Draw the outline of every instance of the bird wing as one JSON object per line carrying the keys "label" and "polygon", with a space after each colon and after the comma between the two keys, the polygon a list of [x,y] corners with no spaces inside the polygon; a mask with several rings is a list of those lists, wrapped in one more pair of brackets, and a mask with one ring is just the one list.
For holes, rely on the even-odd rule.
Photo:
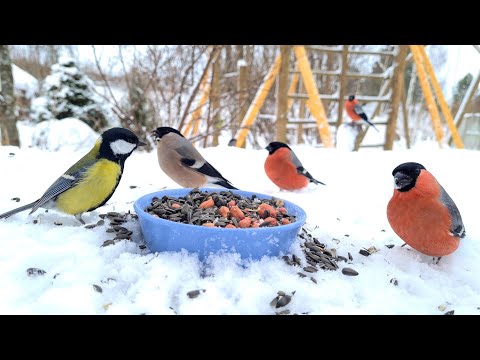
{"label": "bird wing", "polygon": [[363,109],[363,107],[359,104],[358,104],[354,106],[354,112],[358,115],[363,119],[367,121],[368,119],[367,115],[366,114]]}
{"label": "bird wing", "polygon": [[81,159],[81,160],[71,167],[50,186],[42,196],[35,204],[32,208],[30,214],[34,212],[43,205],[54,199],[59,195],[71,188],[75,186],[78,182],[82,180],[84,174],[89,167],[95,163],[96,159],[88,157],[88,154]]}
{"label": "bird wing", "polygon": [[466,236],[465,228],[459,211],[456,205],[453,200],[448,194],[442,186],[440,186],[441,189],[440,200],[447,208],[449,212],[451,219],[451,225],[450,230],[453,235],[454,236],[462,238]]}
{"label": "bird wing", "polygon": [[319,184],[325,185],[325,184],[313,178],[313,176],[305,169],[300,161],[293,151],[290,150],[291,160],[292,162],[295,166],[298,174],[300,174],[306,177],[311,181],[309,182],[313,182],[316,184],[321,183]]}
{"label": "bird wing", "polygon": [[214,168],[211,164],[207,162],[197,150],[189,143],[185,143],[175,149],[181,157],[180,161],[183,165],[208,177],[212,178],[212,182],[225,187],[229,188],[236,189],[228,180],[223,177],[219,171]]}

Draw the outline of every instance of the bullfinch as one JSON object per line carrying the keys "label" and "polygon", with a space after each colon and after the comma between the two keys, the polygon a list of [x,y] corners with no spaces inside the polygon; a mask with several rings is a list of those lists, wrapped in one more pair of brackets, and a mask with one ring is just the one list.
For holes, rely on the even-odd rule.
{"label": "bullfinch", "polygon": [[280,142],[272,142],[264,149],[268,150],[269,154],[266,159],[264,166],[265,171],[270,180],[283,190],[296,190],[304,188],[308,185],[309,182],[325,185],[325,184],[313,178],[311,174],[305,169],[300,161],[295,154],[287,144]]}
{"label": "bullfinch", "polygon": [[394,193],[387,206],[387,217],[392,228],[399,237],[407,244],[418,251],[428,256],[439,257],[437,263],[441,257],[452,253],[458,248],[460,241],[466,234],[464,225],[459,211],[453,200],[435,178],[423,165],[413,162],[407,162],[396,167],[392,173],[394,180]]}
{"label": "bullfinch", "polygon": [[348,100],[345,104],[345,108],[347,113],[354,123],[356,123],[362,119],[371,126],[377,131],[378,131],[374,124],[369,121],[368,117],[364,111],[362,106],[359,104],[357,99],[355,99],[355,96],[351,95],[348,98]]}
{"label": "bullfinch", "polygon": [[64,213],[74,215],[82,224],[86,224],[81,217],[83,212],[90,212],[103,205],[111,198],[119,183],[123,172],[125,161],[137,147],[147,145],[141,142],[135,134],[126,128],[113,128],[103,132],[92,149],[53,183],[39,199],[31,203],[5,213],[0,214],[0,218],[6,218],[16,213],[31,209],[30,214],[41,208],[54,209]]}
{"label": "bullfinch", "polygon": [[226,179],[210,164],[201,155],[187,139],[176,129],[169,127],[159,127],[151,132],[152,137],[157,143],[157,155],[159,164],[164,173],[181,186],[186,188],[207,187],[222,187],[230,189],[237,189]]}

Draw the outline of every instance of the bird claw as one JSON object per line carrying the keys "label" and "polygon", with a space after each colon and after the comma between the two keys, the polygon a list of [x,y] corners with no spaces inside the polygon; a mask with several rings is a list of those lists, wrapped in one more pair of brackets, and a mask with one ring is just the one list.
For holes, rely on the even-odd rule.
{"label": "bird claw", "polygon": [[[438,257],[437,262],[436,260],[435,264],[438,264],[440,260],[442,257]],[[435,262],[435,257],[433,259]]]}

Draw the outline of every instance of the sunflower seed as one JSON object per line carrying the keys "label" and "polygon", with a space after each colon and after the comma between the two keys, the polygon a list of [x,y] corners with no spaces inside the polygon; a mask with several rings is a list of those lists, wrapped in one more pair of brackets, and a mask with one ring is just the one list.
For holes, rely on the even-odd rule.
{"label": "sunflower seed", "polygon": [[280,297],[275,306],[277,308],[283,307],[289,304],[290,303],[292,298],[288,295],[283,295],[285,296]]}
{"label": "sunflower seed", "polygon": [[97,222],[97,226],[100,226],[104,225],[105,221],[104,220],[100,220]]}
{"label": "sunflower seed", "polygon": [[358,252],[362,255],[365,256],[369,256],[371,255],[370,252],[369,252],[366,250],[362,249]]}
{"label": "sunflower seed", "polygon": [[15,197],[10,200],[18,202],[20,201],[20,198],[19,197]]}
{"label": "sunflower seed", "polygon": [[115,225],[114,227],[113,225],[113,229],[118,232],[128,232],[128,229],[124,227],[119,225]]}
{"label": "sunflower seed", "polygon": [[451,310],[447,312],[442,315],[454,315],[454,310]]}
{"label": "sunflower seed", "polygon": [[112,228],[109,228],[105,231],[108,233],[113,233],[116,231]]}
{"label": "sunflower seed", "polygon": [[207,290],[203,289],[197,289],[199,290],[194,290],[187,292],[187,296],[192,299],[198,297],[201,293],[202,291],[203,293]]}
{"label": "sunflower seed", "polygon": [[110,245],[114,245],[115,243],[115,241],[113,240],[106,240],[101,246],[101,247],[105,247]]}
{"label": "sunflower seed", "polygon": [[349,276],[356,276],[360,274],[356,271],[350,268],[343,268],[342,271],[343,274]]}
{"label": "sunflower seed", "polygon": [[139,244],[139,249],[143,250],[146,249],[146,245],[142,245],[144,244],[140,245]]}
{"label": "sunflower seed", "polygon": [[85,228],[88,229],[92,229],[96,227],[98,225],[96,224],[88,224],[90,225],[86,225]]}
{"label": "sunflower seed", "polygon": [[134,189],[138,187],[134,185],[130,185],[130,187],[129,185],[130,189]]}
{"label": "sunflower seed", "polygon": [[392,278],[390,281],[390,283],[396,286],[398,286],[398,280],[396,278]]}
{"label": "sunflower seed", "polygon": [[38,268],[28,268],[26,271],[28,276],[35,276],[39,275],[42,276],[46,274],[46,271],[43,270]]}
{"label": "sunflower seed", "polygon": [[353,261],[353,257],[350,253],[349,251],[348,253],[348,257],[350,261]]}
{"label": "sunflower seed", "polygon": [[299,258],[295,255],[293,254],[292,256],[293,262],[300,266],[301,266],[301,262],[300,258]]}
{"label": "sunflower seed", "polygon": [[100,293],[104,292],[103,291],[103,289],[98,285],[94,284],[93,286],[94,290]]}
{"label": "sunflower seed", "polygon": [[385,245],[387,248],[391,249],[396,245],[392,244],[388,244],[390,245]]}
{"label": "sunflower seed", "polygon": [[304,267],[303,270],[310,273],[313,273],[318,271],[315,267],[311,266],[306,266],[308,267]]}
{"label": "sunflower seed", "polygon": [[55,220],[54,224],[58,226],[60,226],[64,224],[60,222],[56,222]]}
{"label": "sunflower seed", "polygon": [[302,278],[306,277],[307,275],[301,272],[296,273]]}
{"label": "sunflower seed", "polygon": [[310,276],[311,281],[315,283],[316,284],[317,284],[317,280],[315,278],[311,277]]}

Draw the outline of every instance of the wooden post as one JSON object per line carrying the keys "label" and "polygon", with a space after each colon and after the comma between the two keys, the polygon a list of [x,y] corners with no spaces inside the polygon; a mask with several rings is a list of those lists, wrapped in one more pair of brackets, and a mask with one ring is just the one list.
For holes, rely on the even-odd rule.
{"label": "wooden post", "polygon": [[444,116],[447,125],[451,133],[454,142],[457,148],[461,149],[465,148],[463,143],[453,120],[452,115],[446,101],[444,97],[439,83],[435,75],[435,73],[424,47],[419,45],[418,48],[427,72],[428,74],[440,106],[440,108]]}
{"label": "wooden post", "polygon": [[410,47],[416,67],[418,76],[420,83],[427,105],[428,110],[430,114],[433,127],[437,141],[441,149],[442,146],[442,141],[444,134],[441,124],[440,117],[433,95],[432,91],[428,82],[426,71],[423,64],[421,55],[417,45],[410,45]]}
{"label": "wooden post", "polygon": [[393,89],[392,97],[391,110],[386,130],[384,150],[392,150],[395,138],[396,132],[396,127],[399,107],[403,90],[404,84],[405,60],[407,55],[408,49],[408,45],[400,45],[399,52],[395,60],[396,65],[394,71],[392,79]]}
{"label": "wooden post", "polygon": [[192,116],[192,121],[194,125],[192,135],[197,137],[202,114],[203,112],[203,108],[208,100],[209,96],[210,89],[210,85],[208,83],[203,90],[202,93],[198,106],[195,110]]}
{"label": "wooden post", "polygon": [[[292,76],[292,80],[288,91],[288,95],[294,94],[298,83],[299,81],[299,73],[294,73]],[[293,98],[289,98],[288,101],[288,108],[287,112],[290,111],[291,108],[294,102],[294,100]]]}
{"label": "wooden post", "polygon": [[220,130],[222,126],[222,121],[220,115],[220,58],[218,58],[213,65],[212,72],[212,83],[210,96],[212,108],[213,118],[213,124],[214,128],[212,142],[212,146],[219,146],[219,140]]}
{"label": "wooden post", "polygon": [[[306,103],[305,99],[301,99],[300,104],[299,113],[299,117],[300,119],[304,119],[306,115]],[[299,123],[298,125],[297,132],[297,144],[303,144],[303,123]],[[299,93],[303,93],[304,90],[303,81],[299,83]]]}
{"label": "wooden post", "polygon": [[243,45],[238,45],[238,50],[239,58],[238,56],[237,66],[239,74],[238,81],[238,106],[239,112],[237,118],[237,120],[234,125],[234,129],[233,133],[236,133],[248,109],[246,101],[247,101],[248,89],[248,64],[244,58]]}
{"label": "wooden post", "polygon": [[250,129],[270,90],[279,71],[281,62],[281,55],[279,54],[264,79],[258,90],[243,119],[239,134],[237,138],[236,147],[243,147],[246,141],[246,138]]}
{"label": "wooden post", "polygon": [[289,61],[289,57],[291,49],[291,46],[287,45],[280,45],[281,57],[281,62],[278,79],[277,98],[277,108],[276,131],[276,140],[282,142],[287,143],[287,138],[286,134],[287,130],[287,123],[288,101],[288,95]]}
{"label": "wooden post", "polygon": [[[459,128],[463,120],[463,118],[466,108],[470,102],[475,92],[475,91],[478,87],[480,82],[480,70],[476,77],[472,81],[463,98],[459,108],[456,113],[455,118],[454,120],[457,128]],[[453,140],[452,136],[449,140],[449,144],[451,145],[453,141]]]}
{"label": "wooden post", "polygon": [[402,89],[402,102],[403,122],[404,132],[406,141],[407,149],[411,149],[411,142],[409,128],[408,113],[408,109],[406,103],[406,98],[405,89]]}
{"label": "wooden post", "polygon": [[346,93],[347,78],[346,76],[348,68],[348,51],[349,45],[343,45],[342,56],[342,67],[340,79],[340,96],[338,110],[338,114],[336,126],[337,130],[342,123],[343,119],[343,112],[344,100]]}
{"label": "wooden post", "polygon": [[[196,114],[199,108],[200,108],[200,116],[201,114],[201,108],[199,105],[192,113],[192,115],[190,119],[182,133],[185,137],[187,137],[192,127],[193,123],[196,118]],[[206,70],[203,77],[201,80],[200,88],[201,96],[201,100],[203,97],[204,91],[208,80],[208,76],[209,70]]]}
{"label": "wooden post", "polygon": [[294,51],[297,58],[298,65],[304,82],[305,87],[309,96],[309,106],[312,111],[312,115],[316,118],[317,126],[323,145],[327,148],[332,148],[333,144],[328,122],[314,79],[308,58],[307,57],[306,51],[304,46],[294,46]]}

